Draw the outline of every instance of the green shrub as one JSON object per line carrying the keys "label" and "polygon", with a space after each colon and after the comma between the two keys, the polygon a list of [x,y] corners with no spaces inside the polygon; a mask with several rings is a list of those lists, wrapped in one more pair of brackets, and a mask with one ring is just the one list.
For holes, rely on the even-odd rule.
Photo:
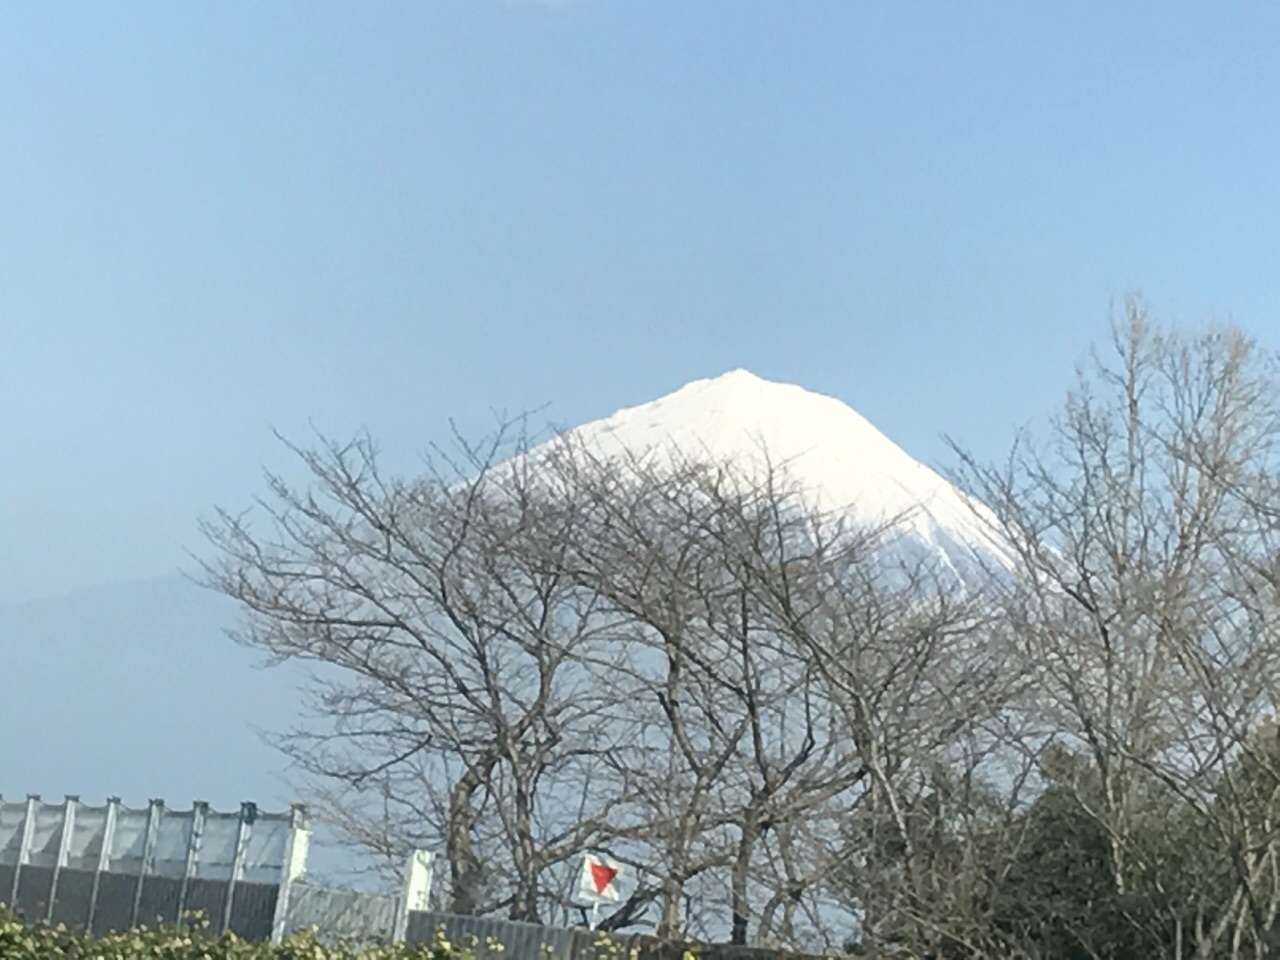
{"label": "green shrub", "polygon": [[[453,944],[439,934],[430,944],[368,946],[351,943],[328,944],[317,940],[311,931],[295,933],[279,944],[246,941],[233,934],[212,935],[205,924],[140,929],[94,937],[58,926],[25,923],[9,912],[0,912],[0,960],[187,960],[477,960],[478,943]],[[483,952],[491,956],[501,952],[501,944],[485,943]]]}

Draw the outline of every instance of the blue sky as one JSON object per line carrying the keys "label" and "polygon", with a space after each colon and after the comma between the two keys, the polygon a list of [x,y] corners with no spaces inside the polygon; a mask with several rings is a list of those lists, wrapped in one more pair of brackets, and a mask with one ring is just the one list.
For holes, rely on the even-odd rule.
{"label": "blue sky", "polygon": [[1103,335],[1114,302],[1135,291],[1166,321],[1237,320],[1270,347],[1280,342],[1280,57],[1280,5],[1257,3],[845,3],[469,0],[363,4],[295,3],[4,4],[0,18],[0,603],[171,571],[198,542],[194,520],[216,502],[238,507],[260,489],[260,467],[288,464],[270,431],[347,433],[366,426],[400,465],[445,433],[451,416],[473,433],[488,426],[490,411],[546,407],[545,417],[567,426],[657,396],[689,380],[740,366],[841,397],[920,459],[946,463],[943,432],[995,457],[1018,425],[1050,414],[1087,344]]}

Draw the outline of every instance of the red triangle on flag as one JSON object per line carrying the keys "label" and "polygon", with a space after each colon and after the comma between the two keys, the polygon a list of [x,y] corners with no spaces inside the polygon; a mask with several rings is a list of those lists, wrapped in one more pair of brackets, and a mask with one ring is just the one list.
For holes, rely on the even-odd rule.
{"label": "red triangle on flag", "polygon": [[619,873],[618,869],[597,861],[591,861],[589,865],[593,883],[597,892],[602,893]]}

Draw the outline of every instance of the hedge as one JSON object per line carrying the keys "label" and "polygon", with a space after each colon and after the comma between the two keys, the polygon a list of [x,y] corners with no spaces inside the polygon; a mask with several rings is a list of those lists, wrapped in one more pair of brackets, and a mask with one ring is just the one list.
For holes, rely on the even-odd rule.
{"label": "hedge", "polygon": [[[231,933],[212,935],[207,923],[196,922],[191,925],[136,929],[126,932],[95,936],[58,926],[26,923],[9,912],[0,912],[0,960],[191,960],[479,960],[503,953],[503,945],[491,939],[482,944],[474,938],[464,943],[452,943],[441,934],[427,944],[376,945],[321,942],[310,930],[292,934],[281,944],[247,941]],[[602,939],[601,960],[624,960]]]}

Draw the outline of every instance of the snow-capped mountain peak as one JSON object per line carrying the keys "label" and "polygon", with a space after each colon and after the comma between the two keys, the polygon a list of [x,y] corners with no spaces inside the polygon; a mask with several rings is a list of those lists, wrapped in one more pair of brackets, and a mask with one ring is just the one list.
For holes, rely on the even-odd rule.
{"label": "snow-capped mountain peak", "polygon": [[766,380],[745,369],[735,369],[714,378],[696,380],[654,401],[621,410],[606,418],[581,425],[567,434],[566,439],[606,458],[619,455],[660,458],[676,455],[732,465],[749,474],[770,464],[808,494],[815,509],[844,516],[856,523],[877,524],[898,516],[903,537],[948,566],[973,568],[975,563],[1007,566],[1007,550],[993,530],[990,514],[936,472],[911,457],[851,407],[836,399],[790,384]]}

